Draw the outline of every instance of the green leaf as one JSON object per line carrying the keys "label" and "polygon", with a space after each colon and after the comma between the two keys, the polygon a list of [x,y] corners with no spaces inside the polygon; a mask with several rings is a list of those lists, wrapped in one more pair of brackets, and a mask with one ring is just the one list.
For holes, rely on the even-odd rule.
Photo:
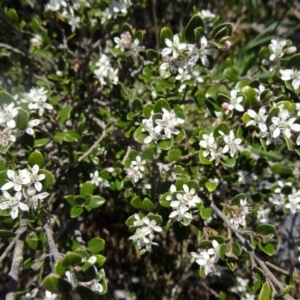
{"label": "green leaf", "polygon": [[241,255],[242,251],[242,250],[239,244],[235,242],[233,242],[232,245],[232,251],[237,257]]}
{"label": "green leaf", "polygon": [[96,237],[98,238],[94,238],[88,242],[88,248],[91,253],[96,254],[103,250],[104,249],[105,241],[103,239]]}
{"label": "green leaf", "polygon": [[160,99],[156,101],[154,108],[154,112],[157,113],[161,113],[163,112],[162,108],[164,108],[169,111],[170,111],[170,106],[169,104],[165,99],[161,98]]}
{"label": "green leaf", "polygon": [[104,265],[104,264],[106,260],[106,258],[104,256],[97,254],[93,256],[97,257],[96,258],[96,262],[93,264],[98,268],[99,268]]}
{"label": "green leaf", "polygon": [[95,279],[96,275],[96,270],[93,264],[92,264],[87,261],[82,261],[84,262],[79,263],[77,267],[73,269],[74,271],[75,276],[78,281],[87,282],[92,280]]}
{"label": "green leaf", "polygon": [[291,292],[295,287],[296,286],[291,285],[287,285],[281,292],[276,295],[278,298],[279,298],[283,297]]}
{"label": "green leaf", "polygon": [[142,207],[142,201],[140,197],[138,196],[137,196],[133,198],[130,203],[133,207],[137,209],[141,209]]}
{"label": "green leaf", "polygon": [[34,148],[42,147],[43,146],[47,144],[50,140],[49,138],[43,138],[41,139],[35,139],[34,142]]}
{"label": "green leaf", "polygon": [[266,224],[261,224],[256,228],[256,232],[260,234],[265,236],[268,235],[273,234],[274,236],[276,229],[274,225]]}
{"label": "green leaf", "polygon": [[295,68],[299,70],[300,70],[300,54],[298,54],[300,53],[296,54],[289,58],[285,66],[285,69],[291,69]]}
{"label": "green leaf", "polygon": [[70,212],[71,217],[74,218],[80,216],[83,212],[83,208],[80,206],[76,206],[72,207],[72,208]]}
{"label": "green leaf", "polygon": [[168,150],[172,147],[174,139],[172,135],[171,138],[172,139],[164,140],[160,140],[157,145],[160,149],[164,150]]}
{"label": "green leaf", "polygon": [[150,200],[151,199],[145,198],[142,203],[142,209],[145,211],[149,212],[154,210],[154,205],[152,201]]}
{"label": "green leaf", "polygon": [[76,286],[73,292],[79,294],[81,300],[97,300],[98,298],[95,293],[89,288],[81,285],[77,285],[79,286]]}
{"label": "green leaf", "polygon": [[40,169],[39,172],[39,174],[43,174],[45,175],[45,179],[43,181],[43,185],[45,188],[49,188],[50,187],[54,184],[55,180],[53,174],[48,171],[49,170],[44,169]]}
{"label": "green leaf", "polygon": [[228,124],[224,122],[223,122],[219,124],[215,127],[215,128],[213,132],[213,136],[216,138],[223,135],[220,132],[224,133],[225,135],[229,135],[230,131],[230,128]]}
{"label": "green leaf", "polygon": [[201,206],[203,207],[200,208],[200,214],[202,219],[205,220],[206,220],[210,218],[212,214],[212,211],[210,207]]}
{"label": "green leaf", "polygon": [[78,140],[79,138],[80,140],[80,136],[76,131],[72,130],[67,130],[69,131],[64,132],[64,140],[67,142],[77,142]]}
{"label": "green leaf", "polygon": [[98,208],[104,204],[105,203],[105,199],[104,198],[100,196],[86,195],[86,202],[85,207],[89,210]]}
{"label": "green leaf", "polygon": [[21,108],[19,108],[18,111],[18,113],[16,117],[16,127],[22,131],[26,129],[28,124],[29,116],[28,112],[27,112]]}
{"label": "green leaf", "polygon": [[271,300],[272,292],[272,291],[270,287],[266,281],[263,285],[259,295],[258,300]]}
{"label": "green leaf", "polygon": [[145,106],[144,104],[143,110],[143,114],[146,119],[149,119],[151,117],[151,113],[154,109],[154,105],[152,104],[146,104]]}
{"label": "green leaf", "polygon": [[205,186],[209,192],[212,192],[216,189],[218,184],[216,182],[212,182],[208,181],[209,182],[205,182]]}
{"label": "green leaf", "polygon": [[134,135],[134,140],[138,142],[139,143],[144,144],[144,140],[150,135],[142,131],[144,127],[144,126],[140,125],[142,126],[140,126],[135,130]]}
{"label": "green leaf", "polygon": [[63,108],[58,111],[59,119],[59,124],[62,125],[70,118],[70,114],[73,108],[72,106],[67,106]]}
{"label": "green leaf", "polygon": [[14,22],[17,25],[19,25],[19,17],[15,9],[11,8],[7,11],[7,13],[6,14],[10,20]]}
{"label": "green leaf", "polygon": [[171,30],[169,28],[165,27],[161,29],[160,36],[160,44],[162,48],[167,46],[165,42],[166,39],[168,39],[172,41],[173,43],[173,34]]}
{"label": "green leaf", "polygon": [[181,156],[181,151],[177,149],[170,149],[172,150],[168,151],[166,158],[167,161],[170,162],[171,162],[175,161],[180,160]]}
{"label": "green leaf", "polygon": [[27,242],[28,247],[34,250],[43,250],[43,243],[36,237],[32,237],[34,238],[30,238],[26,239],[26,244]]}
{"label": "green leaf", "polygon": [[16,108],[16,102],[15,100],[11,95],[4,91],[0,91],[0,101],[1,105],[5,104],[10,105],[8,104],[14,103]]}
{"label": "green leaf", "polygon": [[32,167],[36,164],[41,168],[43,168],[45,164],[45,161],[43,155],[37,150],[30,154],[30,155],[28,159],[28,162],[31,167]]}
{"label": "green leaf", "polygon": [[86,182],[81,186],[80,191],[80,196],[91,195],[92,195],[96,187],[95,185],[90,182]]}
{"label": "green leaf", "polygon": [[244,86],[241,90],[240,92],[245,96],[246,100],[244,103],[248,106],[251,107],[257,102],[256,96],[256,92],[255,91],[252,87],[248,86]]}
{"label": "green leaf", "polygon": [[205,158],[203,154],[205,150],[201,149],[200,149],[199,153],[199,157],[200,163],[208,165],[208,164],[212,164],[212,162],[208,160],[210,159],[206,157]]}
{"label": "green leaf", "polygon": [[237,69],[233,67],[229,67],[224,70],[224,75],[229,81],[233,82],[237,82],[239,78],[239,73]]}
{"label": "green leaf", "polygon": [[56,294],[65,293],[69,293],[72,289],[73,288],[71,283],[55,274],[50,274],[43,279],[42,286],[45,290],[46,290]]}
{"label": "green leaf", "polygon": [[63,259],[61,259],[57,261],[55,265],[54,272],[58,275],[63,276],[67,270],[67,268],[65,268],[62,264]]}
{"label": "green leaf", "polygon": [[259,247],[262,251],[270,256],[271,256],[275,253],[275,249],[273,245],[271,243],[263,244],[262,241],[258,241],[258,245]]}
{"label": "green leaf", "polygon": [[64,141],[65,137],[65,134],[63,132],[59,132],[54,135],[53,140],[56,142],[60,142]]}
{"label": "green leaf", "polygon": [[197,92],[194,95],[195,101],[199,107],[200,107],[204,106],[205,102],[206,95],[205,97],[206,89],[204,88],[198,88]]}
{"label": "green leaf", "polygon": [[222,23],[224,24],[220,24],[213,29],[212,33],[211,33],[214,40],[219,40],[223,38],[224,37],[230,36],[232,35],[233,27],[232,23]]}
{"label": "green leaf", "polygon": [[193,16],[188,23],[185,29],[185,34],[187,42],[193,44],[197,42],[199,42],[195,40],[195,29],[199,27],[200,27],[204,28],[204,24],[201,18],[198,14],[197,14]]}
{"label": "green leaf", "polygon": [[67,268],[71,266],[74,266],[79,264],[82,260],[82,256],[76,253],[72,252],[68,252],[61,261],[61,263],[62,267]]}

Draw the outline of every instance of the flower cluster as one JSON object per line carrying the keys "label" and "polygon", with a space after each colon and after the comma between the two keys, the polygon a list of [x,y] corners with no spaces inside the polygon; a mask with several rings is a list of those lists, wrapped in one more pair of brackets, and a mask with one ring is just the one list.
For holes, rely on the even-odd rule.
{"label": "flower cluster", "polygon": [[38,110],[39,117],[40,116],[41,116],[45,113],[45,109],[50,110],[54,109],[52,105],[46,102],[47,100],[47,96],[48,92],[42,87],[40,88],[34,88],[30,89],[29,93],[24,93],[22,98],[21,101],[28,104],[28,108],[31,110]]}
{"label": "flower cluster", "polygon": [[288,201],[285,205],[285,207],[291,211],[291,213],[295,214],[295,213],[300,211],[300,190],[297,190],[294,188],[293,187],[292,194],[288,195]]}
{"label": "flower cluster", "polygon": [[170,195],[166,197],[166,200],[170,201],[170,205],[173,209],[173,211],[169,216],[169,218],[175,218],[176,216],[176,220],[179,221],[184,220],[182,219],[192,220],[192,214],[190,213],[191,209],[196,207],[196,203],[197,204],[201,203],[201,199],[197,196],[195,189],[193,188],[190,189],[187,184],[183,184],[182,189],[183,187],[183,191],[177,191],[176,186],[172,184],[170,188]]}
{"label": "flower cluster", "polygon": [[115,37],[114,40],[117,45],[116,44],[116,48],[118,48],[122,51],[125,51],[125,56],[128,57],[132,56],[135,61],[139,56],[139,52],[143,51],[145,48],[144,46],[140,46],[139,44],[139,40],[136,38],[132,43],[132,38],[131,34],[127,31],[123,33],[122,33],[120,37]]}
{"label": "flower cluster", "polygon": [[210,273],[217,274],[215,275],[220,275],[220,269],[216,264],[219,260],[219,244],[216,240],[212,240],[212,246],[214,247],[207,249],[209,250],[203,250],[202,249],[200,253],[191,252],[191,254],[196,261],[196,263],[203,267],[205,275],[207,275]]}
{"label": "flower cluster", "polygon": [[238,207],[234,206],[236,207],[231,206],[231,208],[230,212],[232,216],[230,219],[230,223],[236,228],[240,228],[238,227],[241,226],[245,227],[246,225],[246,215],[248,215],[251,211],[251,209],[247,201],[247,199],[241,199],[240,202],[240,206]]}
{"label": "flower cluster", "polygon": [[127,172],[127,177],[131,179],[134,183],[136,183],[141,179],[143,178],[143,172],[145,172],[145,168],[146,160],[142,160],[140,156],[137,156],[135,161],[131,161],[130,166],[129,168],[125,168],[126,174]]}
{"label": "flower cluster", "polygon": [[101,189],[102,189],[109,186],[110,185],[108,181],[104,179],[100,176],[99,177],[99,172],[97,169],[94,173],[90,173],[91,180],[90,182]]}
{"label": "flower cluster", "polygon": [[98,61],[95,65],[96,69],[95,68],[94,73],[101,85],[107,85],[112,86],[112,84],[117,85],[119,80],[118,75],[118,69],[113,69],[113,68],[110,63],[108,56],[102,53]]}
{"label": "flower cluster", "polygon": [[221,131],[219,131],[220,137],[216,139],[213,133],[207,134],[203,134],[202,139],[199,143],[200,147],[206,149],[203,153],[203,157],[210,157],[209,160],[211,161],[215,161],[215,164],[218,165],[221,159],[225,160],[229,158],[224,154],[228,153],[232,158],[236,155],[238,146],[240,145],[242,141],[240,138],[236,138],[234,134],[233,130],[231,130],[228,136]]}
{"label": "flower cluster", "polygon": [[[275,144],[282,144],[284,137],[288,138],[292,137],[293,132],[300,132],[300,124],[295,123],[297,118],[292,116],[292,114],[285,108],[283,104],[277,106],[278,108],[278,115],[270,118],[267,112],[267,108],[264,106],[261,107],[258,112],[248,108],[247,114],[251,119],[246,123],[246,127],[250,126],[254,126],[258,127],[260,131],[258,136],[261,138],[266,138],[266,145]],[[298,145],[300,145],[300,135],[297,136],[296,143]],[[268,118],[271,122],[267,124]]]}
{"label": "flower cluster", "polygon": [[271,39],[271,43],[269,46],[269,51],[270,55],[268,59],[264,59],[262,62],[263,65],[268,66],[270,71],[274,71],[275,66],[279,65],[280,62],[282,58],[285,54],[291,54],[296,52],[296,47],[292,46],[291,47],[291,42],[287,40],[283,40],[279,41],[275,39]]}
{"label": "flower cluster", "polygon": [[16,138],[14,134],[13,136],[13,130],[15,129],[16,125],[15,117],[18,115],[18,107],[14,108],[14,103],[12,103],[8,105],[5,104],[1,106],[0,107],[0,146],[4,146],[5,147],[10,143],[16,142]]}
{"label": "flower cluster", "polygon": [[282,74],[281,79],[284,81],[292,81],[292,85],[295,90],[299,89],[300,85],[300,71],[296,69],[292,68],[294,69],[290,69],[280,70],[281,76]]}
{"label": "flower cluster", "polygon": [[107,22],[108,20],[117,18],[118,14],[127,15],[128,11],[128,10],[131,6],[132,5],[131,0],[113,0],[111,3],[111,5],[101,12],[100,16],[101,20],[101,24],[103,24]]}
{"label": "flower cluster", "polygon": [[134,215],[135,220],[133,224],[134,227],[138,227],[136,230],[134,235],[129,237],[130,240],[134,240],[136,243],[138,249],[141,250],[151,251],[152,247],[152,245],[158,245],[157,243],[153,242],[155,236],[154,233],[157,232],[161,232],[163,228],[159,227],[154,219],[150,220],[147,216],[142,218],[137,214]]}
{"label": "flower cluster", "polygon": [[[22,169],[18,171],[18,173],[12,170],[7,171],[8,182],[4,184],[1,188],[4,197],[4,201],[0,203],[0,210],[10,209],[11,218],[15,219],[18,215],[18,209],[21,209],[22,211],[35,210],[37,209],[41,201],[50,194],[46,192],[41,192],[43,187],[41,181],[45,179],[45,174],[39,174],[39,166],[35,164],[29,172],[27,169]],[[13,188],[15,195],[11,196],[7,191]]]}
{"label": "flower cluster", "polygon": [[75,11],[80,8],[80,4],[82,4],[86,6],[89,5],[87,1],[81,1],[81,3],[75,3],[71,6],[69,1],[61,0],[49,0],[49,1],[45,7],[46,10],[50,10],[56,12],[57,12],[61,11],[61,15],[68,20],[68,23],[71,27],[72,32],[75,32],[76,28],[80,28],[80,24],[81,20],[79,15],[81,15]]}
{"label": "flower cluster", "polygon": [[202,66],[207,68],[210,66],[209,57],[217,53],[218,49],[214,46],[210,46],[210,45],[205,36],[202,36],[199,42],[200,48],[196,44],[192,44],[184,43],[180,42],[179,35],[177,34],[173,36],[173,41],[167,38],[165,40],[166,47],[161,52],[163,62],[160,66],[160,71],[162,76],[165,77],[169,76],[170,73],[174,74],[177,72],[177,68],[183,69],[181,72],[182,74],[184,69],[189,73],[191,72],[193,67],[197,64],[198,61],[201,61]]}
{"label": "flower cluster", "polygon": [[160,140],[170,139],[172,136],[172,134],[175,135],[179,134],[179,130],[174,127],[178,125],[184,123],[184,119],[178,118],[173,110],[169,111],[162,107],[163,114],[156,114],[152,111],[149,119],[145,119],[142,121],[143,127],[143,132],[148,132],[149,136],[145,138],[144,142],[146,144]]}

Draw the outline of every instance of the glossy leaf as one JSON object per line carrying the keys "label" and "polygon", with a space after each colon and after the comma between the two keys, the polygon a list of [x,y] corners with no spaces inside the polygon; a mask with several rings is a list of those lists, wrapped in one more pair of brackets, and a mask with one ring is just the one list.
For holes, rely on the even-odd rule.
{"label": "glossy leaf", "polygon": [[42,287],[46,290],[51,292],[52,293],[57,293],[55,294],[63,293],[67,293],[71,291],[72,289],[72,284],[70,283],[66,280],[62,278],[57,275],[53,274],[49,274],[43,281],[42,283]]}
{"label": "glossy leaf", "polygon": [[94,238],[88,242],[88,248],[91,253],[96,254],[103,250],[105,243],[105,241],[103,239],[99,238]]}
{"label": "glossy leaf", "polygon": [[45,164],[45,161],[43,156],[41,152],[37,150],[30,154],[30,155],[28,159],[28,162],[31,167],[32,167],[36,164],[37,165],[41,168],[43,168]]}

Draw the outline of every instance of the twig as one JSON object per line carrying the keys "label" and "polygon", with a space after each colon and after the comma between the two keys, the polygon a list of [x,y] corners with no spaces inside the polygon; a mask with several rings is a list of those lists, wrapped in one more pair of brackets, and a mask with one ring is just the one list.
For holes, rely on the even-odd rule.
{"label": "twig", "polygon": [[20,50],[9,45],[8,44],[0,43],[0,48],[4,48],[14,52],[17,53],[21,54],[21,55],[25,56],[25,53]]}
{"label": "twig", "polygon": [[289,272],[281,268],[280,268],[273,264],[267,261],[264,263],[271,268],[277,271],[278,272],[288,276],[291,274]]}
{"label": "twig", "polygon": [[51,269],[54,270],[55,264],[63,255],[60,253],[59,252],[57,248],[54,240],[53,233],[52,229],[46,216],[47,215],[42,215],[41,218],[42,218],[43,226],[44,229],[46,234],[48,246],[48,252],[50,256],[50,261]]}
{"label": "twig", "polygon": [[[284,288],[284,284],[277,280],[273,273],[269,270],[264,261],[257,257],[252,248],[250,244],[238,231],[230,222],[227,217],[223,214],[215,204],[211,200],[210,205],[210,206],[215,213],[223,220],[226,226],[232,230],[240,241],[244,247],[246,247],[252,263],[253,263],[253,259],[257,264],[263,271],[266,278],[267,279],[271,280],[273,284],[274,284],[281,290],[285,289]],[[293,296],[287,295],[286,295],[282,297],[286,300],[294,300]],[[209,201],[205,195],[203,193],[202,197],[207,201]]]}
{"label": "twig", "polygon": [[8,291],[6,295],[6,300],[15,300],[16,298],[16,292],[18,284],[19,276],[21,265],[23,261],[23,253],[25,236],[24,233],[26,233],[28,224],[28,220],[26,219],[21,219],[20,221],[20,225],[17,231],[15,232],[17,233],[14,251],[13,256],[13,258],[10,271],[8,275],[9,277],[9,282]]}
{"label": "twig", "polygon": [[18,236],[16,236],[10,243],[6,249],[5,249],[0,258],[0,264],[1,264],[7,255],[11,250],[14,246],[18,238]]}
{"label": "twig", "polygon": [[94,143],[90,149],[81,156],[78,158],[78,162],[82,161],[85,158],[91,154],[93,150],[97,147],[106,136],[106,131],[103,131],[103,132],[99,139]]}

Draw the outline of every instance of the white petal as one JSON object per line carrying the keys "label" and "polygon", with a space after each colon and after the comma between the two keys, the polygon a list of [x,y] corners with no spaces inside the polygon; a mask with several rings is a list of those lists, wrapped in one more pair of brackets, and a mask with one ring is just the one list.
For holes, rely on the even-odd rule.
{"label": "white petal", "polygon": [[29,209],[29,207],[25,204],[21,202],[19,202],[19,205],[18,205],[21,210],[24,211],[28,211]]}
{"label": "white petal", "polygon": [[2,186],[1,189],[3,191],[4,191],[8,190],[14,186],[14,183],[12,182],[8,182]]}

